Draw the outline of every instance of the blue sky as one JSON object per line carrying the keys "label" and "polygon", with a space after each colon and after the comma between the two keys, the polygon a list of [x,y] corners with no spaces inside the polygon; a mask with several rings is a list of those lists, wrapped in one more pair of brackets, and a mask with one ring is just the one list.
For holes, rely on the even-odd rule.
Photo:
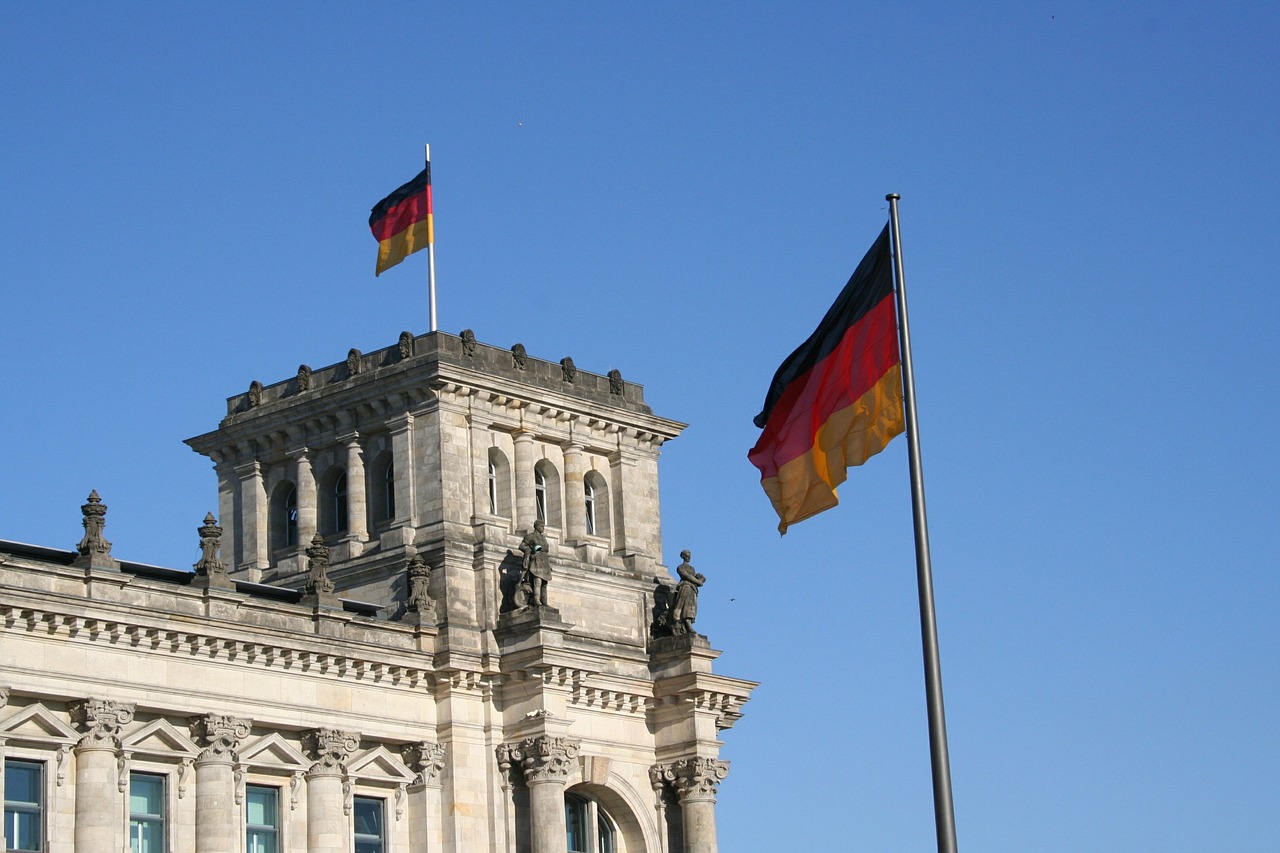
{"label": "blue sky", "polygon": [[0,537],[69,549],[80,538],[79,506],[92,488],[110,505],[107,532],[120,558],[185,568],[198,558],[196,527],[217,501],[212,469],[180,440],[213,429],[234,392],[393,342],[401,330],[427,331],[426,263],[418,256],[375,280],[368,208],[420,168],[422,142],[433,144],[440,326],[600,373],[614,368],[643,385],[656,413],[691,424],[662,454],[666,562],[688,547],[707,579],[698,626],[722,650],[719,671],[764,683],[725,742],[734,769],[720,790],[721,849],[931,850],[933,827],[904,439],[851,474],[839,507],[780,536],[745,454],[758,434],[751,423],[778,362],[810,332],[886,220],[885,193],[900,194],[960,850],[995,851],[1274,850],[1279,579],[1276,562],[1279,256],[1276,237],[1280,9],[1269,3],[1114,3],[174,4],[7,3],[0,12],[0,283],[5,367],[0,373]]}

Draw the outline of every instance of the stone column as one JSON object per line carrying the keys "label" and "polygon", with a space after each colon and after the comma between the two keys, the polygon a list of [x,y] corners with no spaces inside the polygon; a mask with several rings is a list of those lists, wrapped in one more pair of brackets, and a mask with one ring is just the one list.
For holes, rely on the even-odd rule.
{"label": "stone column", "polygon": [[251,581],[260,581],[261,571],[269,566],[268,543],[268,511],[264,480],[260,463],[255,460],[235,468],[240,484],[240,510],[239,527],[241,542],[240,564],[237,568],[247,571]]}
{"label": "stone column", "polygon": [[298,540],[295,547],[296,553],[302,553],[317,531],[317,486],[308,448],[302,447],[294,456],[294,479],[295,483],[298,515],[297,522],[297,532]]}
{"label": "stone column", "polygon": [[120,734],[123,726],[133,720],[135,705],[91,698],[72,704],[70,711],[75,726],[85,733],[76,746],[76,775],[74,849],[78,851],[109,851],[118,849],[123,838],[121,776]]}
{"label": "stone column", "polygon": [[565,468],[564,479],[566,506],[565,511],[567,542],[574,543],[581,541],[586,535],[586,516],[585,507],[583,447],[576,443],[569,443],[564,446],[564,464]]}
{"label": "stone column", "polygon": [[445,746],[432,742],[425,741],[405,746],[401,752],[407,766],[416,771],[417,776],[408,789],[409,798],[408,811],[409,849],[418,853],[440,853],[444,848],[443,834],[442,777],[445,764]]}
{"label": "stone column", "polygon": [[564,791],[571,773],[576,769],[577,743],[566,738],[543,735],[523,741],[517,749],[529,794],[531,853],[567,853]]}
{"label": "stone column", "polygon": [[534,438],[531,432],[521,430],[514,433],[514,457],[515,515],[517,531],[524,532],[531,528],[536,518],[534,475]]}
{"label": "stone column", "polygon": [[[362,449],[357,432],[345,437],[348,514],[348,531],[346,539],[354,546],[368,539],[366,474]],[[356,555],[360,550],[356,547],[352,547],[352,556]]]}
{"label": "stone column", "polygon": [[306,774],[307,790],[307,853],[347,853],[350,841],[350,833],[344,805],[344,780],[346,776],[346,762],[359,746],[359,735],[331,729],[316,729],[304,733],[304,745],[309,755],[315,762]]}
{"label": "stone column", "polygon": [[714,808],[718,784],[728,775],[729,763],[717,759],[705,758],[691,758],[675,762],[672,767],[675,788],[681,805],[684,843],[684,853],[718,853]]}
{"label": "stone column", "polygon": [[417,465],[413,435],[414,416],[408,412],[389,422],[392,456],[396,476],[395,491],[396,514],[392,527],[416,527],[417,506],[416,499]]}
{"label": "stone column", "polygon": [[211,714],[191,719],[190,725],[193,735],[205,748],[196,759],[195,853],[229,853],[239,849],[239,811],[235,798],[234,765],[237,759],[237,749],[250,730],[250,721],[223,715]]}

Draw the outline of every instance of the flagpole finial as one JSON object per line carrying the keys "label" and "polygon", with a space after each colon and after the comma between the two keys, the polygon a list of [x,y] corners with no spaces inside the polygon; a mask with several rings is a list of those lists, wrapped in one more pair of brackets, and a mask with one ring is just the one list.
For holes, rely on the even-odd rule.
{"label": "flagpole finial", "polygon": [[886,201],[895,201],[900,200],[901,196],[897,193],[890,193],[885,196]]}
{"label": "flagpole finial", "polygon": [[431,158],[430,153],[430,143],[424,143],[425,162],[429,163]]}

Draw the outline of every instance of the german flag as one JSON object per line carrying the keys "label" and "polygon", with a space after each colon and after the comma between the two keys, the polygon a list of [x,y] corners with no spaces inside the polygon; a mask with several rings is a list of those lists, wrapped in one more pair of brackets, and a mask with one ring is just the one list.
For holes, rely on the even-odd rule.
{"label": "german flag", "polygon": [[380,244],[375,276],[397,264],[409,255],[430,245],[433,241],[432,196],[429,161],[426,167],[414,178],[377,203],[372,209],[369,220],[370,229]]}
{"label": "german flag", "polygon": [[835,488],[846,479],[846,468],[862,464],[904,430],[904,411],[889,235],[887,224],[813,334],[781,364],[767,393],[763,410],[753,421],[764,431],[747,457],[761,471],[763,487],[780,518],[779,531],[838,504]]}

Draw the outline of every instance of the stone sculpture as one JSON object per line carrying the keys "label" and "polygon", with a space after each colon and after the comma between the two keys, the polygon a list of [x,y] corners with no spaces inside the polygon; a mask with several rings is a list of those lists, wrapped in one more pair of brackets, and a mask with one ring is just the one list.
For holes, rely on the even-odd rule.
{"label": "stone sculpture", "polygon": [[689,562],[692,552],[685,550],[680,553],[683,562],[677,567],[677,574],[680,578],[667,622],[674,634],[688,634],[693,632],[692,627],[697,614],[699,588],[705,583],[705,576],[697,572]]}
{"label": "stone sculpture", "polygon": [[544,532],[544,523],[540,520],[536,520],[531,531],[527,533],[518,547],[523,554],[523,565],[522,586],[526,591],[526,604],[534,606],[547,606],[547,590],[552,574],[548,550],[548,542]]}

